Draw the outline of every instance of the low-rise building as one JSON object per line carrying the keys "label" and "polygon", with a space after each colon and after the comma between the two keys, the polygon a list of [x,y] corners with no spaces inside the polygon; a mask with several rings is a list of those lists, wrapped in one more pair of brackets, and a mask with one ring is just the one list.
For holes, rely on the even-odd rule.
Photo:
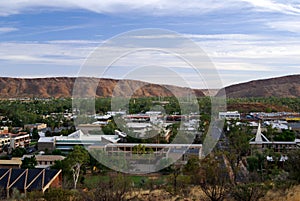
{"label": "low-rise building", "polygon": [[237,111],[228,111],[226,112],[219,112],[219,119],[228,119],[226,120],[233,119],[238,119],[239,121],[240,117],[240,113]]}
{"label": "low-rise building", "polygon": [[21,168],[22,162],[21,158],[13,158],[9,160],[0,160],[0,168]]}
{"label": "low-rise building", "polygon": [[117,135],[97,135],[85,134],[80,130],[78,130],[73,133],[67,136],[63,136],[45,137],[39,139],[38,144],[38,149],[41,151],[47,151],[45,150],[51,151],[55,149],[62,150],[60,151],[66,152],[71,151],[75,145],[89,146],[92,145],[104,143],[117,143],[120,139],[121,138]]}
{"label": "low-rise building", "polygon": [[202,156],[202,144],[155,144],[147,143],[143,144],[133,143],[118,143],[114,144],[110,143],[108,144],[94,145],[89,147],[89,151],[95,150],[99,150],[103,151],[109,155],[114,155],[119,154],[129,158],[130,159],[134,154],[135,147],[139,146],[145,148],[146,152],[150,150],[155,157],[167,158],[171,158],[175,161],[179,160],[179,162],[187,162],[190,157],[196,157],[200,159]]}
{"label": "low-rise building", "polygon": [[60,170],[33,169],[24,169],[4,168],[0,168],[0,187],[4,189],[7,198],[9,198],[13,191],[11,190],[16,189],[22,193],[26,193],[32,191],[40,191],[44,193],[47,189],[52,188],[62,188],[62,171]]}
{"label": "low-rise building", "polygon": [[261,124],[259,123],[255,138],[252,138],[250,141],[251,150],[252,152],[256,150],[258,151],[262,151],[266,149],[272,149],[276,152],[283,153],[292,150],[300,148],[300,139],[296,139],[293,141],[270,141],[267,137],[262,134],[261,129]]}
{"label": "low-rise building", "polygon": [[47,128],[47,124],[43,123],[37,123],[33,124],[26,124],[24,125],[24,129],[28,129],[31,130],[35,128],[38,130],[41,130]]}
{"label": "low-rise building", "polygon": [[40,137],[38,141],[38,150],[45,151],[53,151],[55,148],[55,137]]}
{"label": "low-rise building", "polygon": [[36,164],[35,168],[48,168],[54,164],[56,160],[57,161],[60,161],[65,159],[65,157],[60,155],[24,155],[22,158],[23,161],[25,159],[23,158],[28,158],[35,157],[37,162],[37,166]]}

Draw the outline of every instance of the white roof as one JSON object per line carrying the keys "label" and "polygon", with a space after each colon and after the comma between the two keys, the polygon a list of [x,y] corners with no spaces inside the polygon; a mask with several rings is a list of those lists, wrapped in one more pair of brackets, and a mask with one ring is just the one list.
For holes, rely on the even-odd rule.
{"label": "white roof", "polygon": [[[202,148],[202,144],[162,144],[144,143],[119,143],[115,144],[105,144],[102,146],[107,146],[124,147],[132,147],[140,145],[143,146],[148,147],[152,147],[169,148],[187,148]],[[90,146],[91,148],[94,147],[99,147],[96,145],[94,146]]]}
{"label": "white roof", "polygon": [[262,135],[261,130],[261,124],[259,123],[256,134],[255,141],[256,142],[262,142],[262,138],[261,133]]}
{"label": "white roof", "polygon": [[49,143],[54,141],[54,137],[40,137],[38,141],[38,143],[42,143],[40,142],[45,143]]}
{"label": "white roof", "polygon": [[102,138],[107,140],[113,143],[115,143],[120,140],[118,135],[95,135],[85,134],[80,130],[78,130],[73,133],[67,136],[56,136],[55,138],[57,142],[57,143],[62,142],[66,143],[67,142],[69,141],[73,143],[74,141],[75,140],[76,140],[82,144],[86,143],[84,142],[89,142],[94,141],[95,143],[97,142],[101,142],[102,140]]}
{"label": "white roof", "polygon": [[143,128],[152,127],[150,123],[136,123],[131,122],[127,123],[127,126],[131,128],[141,128],[139,129]]}
{"label": "white roof", "polygon": [[261,125],[259,122],[256,135],[255,140],[255,142],[261,142],[265,141],[269,142],[269,140],[262,134],[261,129]]}
{"label": "white roof", "polygon": [[268,142],[266,143],[270,142],[267,138],[267,137],[262,134],[261,129],[261,125],[259,122],[255,138],[253,138],[250,140],[250,144],[261,144],[265,142]]}

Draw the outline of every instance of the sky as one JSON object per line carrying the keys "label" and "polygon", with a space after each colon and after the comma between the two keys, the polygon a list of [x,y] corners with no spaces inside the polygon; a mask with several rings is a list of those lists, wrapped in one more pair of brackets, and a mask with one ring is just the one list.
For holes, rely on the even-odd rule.
{"label": "sky", "polygon": [[[16,0],[12,1],[0,1],[0,77],[27,77],[77,76],[81,75],[87,61],[99,47],[103,49],[103,43],[109,52],[121,50],[124,54],[129,51],[132,45],[138,40],[140,47],[150,41],[163,48],[168,45],[170,52],[159,51],[155,45],[156,49],[137,53],[128,54],[115,62],[105,75],[95,73],[95,76],[117,78],[131,78],[160,83],[173,84],[198,88],[219,88],[220,84],[214,84],[219,77],[222,86],[253,80],[295,74],[299,74],[300,70],[300,2],[295,0],[204,0],[133,0],[129,1],[115,0],[106,1],[92,0]],[[174,48],[188,53],[192,52],[186,44],[189,40],[198,46],[204,52],[198,53],[202,56],[206,54],[213,67],[208,71],[196,75],[192,68],[184,60],[174,56]],[[146,33],[150,29],[163,30],[153,33]],[[180,40],[170,40],[174,35],[180,36]],[[177,77],[182,77],[186,81],[179,82]],[[128,38],[119,39],[125,34]],[[104,56],[112,56],[105,52]],[[110,46],[111,42],[119,41]]]}

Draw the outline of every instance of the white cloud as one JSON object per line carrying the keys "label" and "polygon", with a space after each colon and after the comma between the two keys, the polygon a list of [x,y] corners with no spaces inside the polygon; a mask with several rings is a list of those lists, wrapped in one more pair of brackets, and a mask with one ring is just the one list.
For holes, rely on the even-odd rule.
{"label": "white cloud", "polygon": [[52,43],[53,41],[41,43],[33,41],[29,42],[4,42],[0,43],[0,60],[1,60],[15,64],[44,64],[67,65],[73,65],[80,66],[83,61],[88,54],[92,51],[94,47],[92,45],[83,43],[76,43],[76,40],[69,43],[63,43],[65,42],[58,43],[58,41]]}
{"label": "white cloud", "polygon": [[[299,73],[300,53],[300,40],[283,36],[279,38],[275,37],[266,38],[265,36],[240,34],[222,34],[218,35],[185,35],[191,37],[208,55],[212,60],[216,67],[226,78],[224,81],[225,86],[235,81],[239,77],[241,81],[246,77],[247,80],[254,79],[257,73],[262,77],[271,73],[275,75],[294,73]],[[86,40],[57,40],[53,41],[38,42],[34,41],[30,42],[4,42],[0,43],[0,59],[6,64],[17,65],[22,66],[28,64],[37,64],[42,67],[47,65],[60,66],[81,66],[86,58],[102,41]],[[174,70],[185,77],[193,76],[193,72],[188,70],[190,66],[180,59],[162,52],[149,51],[147,52],[139,52],[122,58],[109,69],[108,74],[117,76],[124,71],[137,67],[150,65],[157,66],[175,67]],[[133,50],[129,47],[113,46],[107,48],[125,53]],[[143,40],[153,40],[144,37]],[[233,75],[231,80],[229,74]],[[209,37],[209,41],[204,39]],[[293,68],[286,67],[291,65]],[[204,72],[210,73],[209,70]],[[122,69],[116,67],[124,67]],[[172,47],[169,51],[172,52]],[[238,75],[244,75],[240,77]]]}
{"label": "white cloud", "polygon": [[50,10],[83,9],[98,13],[115,13],[138,12],[143,14],[152,15],[197,15],[222,9],[235,8],[248,8],[250,7],[263,11],[270,11],[288,14],[300,14],[299,2],[289,0],[288,2],[284,1],[262,0],[229,0],[225,1],[217,0],[207,0],[203,1],[195,0],[133,0],[130,1],[118,0],[101,1],[97,0],[63,0],[65,1],[57,0],[15,0],[13,1],[0,1],[0,16],[7,16],[12,14],[16,14],[24,12],[33,11],[38,8],[46,9]]}
{"label": "white cloud", "polygon": [[[189,0],[188,2],[181,0],[173,1],[175,0],[147,0],[143,1],[137,0],[126,1],[120,0],[100,1],[96,0],[63,0],[65,1],[55,0],[50,1],[48,0],[15,0],[13,1],[0,1],[0,15],[5,16],[35,9],[40,7],[50,9],[85,9],[93,12],[100,13],[116,13],[132,11],[145,11],[148,13],[157,14],[182,12],[187,9],[191,9],[195,10],[200,8],[197,12],[206,12],[220,7],[220,1],[213,0],[208,4],[201,1],[193,0]],[[201,8],[206,8],[206,10],[202,9]]]}
{"label": "white cloud", "polygon": [[0,27],[0,33],[6,33],[16,31],[19,29],[12,27]]}
{"label": "white cloud", "polygon": [[150,15],[197,15],[229,7],[234,7],[241,3],[237,0],[229,0],[226,2],[219,0],[209,0],[205,1],[193,0],[133,0],[130,1],[118,0],[101,1],[97,0],[63,0],[65,1],[57,0],[16,0],[12,1],[0,1],[0,16],[6,16],[34,10],[38,8],[57,10],[76,9],[83,9],[98,13],[116,13],[137,12]]}
{"label": "white cloud", "polygon": [[277,1],[271,0],[243,0],[241,1],[247,2],[254,6],[254,8],[259,9],[265,11],[269,11],[278,12],[286,14],[299,15],[300,13],[300,5],[298,0],[298,2],[293,0],[288,1],[284,0]]}
{"label": "white cloud", "polygon": [[279,30],[292,32],[296,33],[300,33],[300,23],[298,19],[296,20],[298,21],[292,20],[286,19],[288,20],[282,21],[275,21],[267,22],[266,25],[273,29]]}

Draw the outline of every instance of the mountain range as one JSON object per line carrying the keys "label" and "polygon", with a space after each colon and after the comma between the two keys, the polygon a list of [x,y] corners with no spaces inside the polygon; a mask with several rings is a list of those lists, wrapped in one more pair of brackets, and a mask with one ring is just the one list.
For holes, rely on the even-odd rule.
{"label": "mountain range", "polygon": [[300,75],[290,75],[288,76],[278,77],[274,78],[258,80],[237,84],[226,87],[225,86],[226,96],[232,98],[255,97],[300,97]]}
{"label": "mountain range", "polygon": [[[95,92],[94,85],[98,82],[98,86],[96,90],[96,97],[111,97],[112,95],[117,96],[128,96],[129,93],[133,97],[169,97],[175,95],[179,97],[186,97],[193,91],[197,97],[205,96],[201,90],[175,86],[155,84],[132,80],[121,80],[98,78],[80,78],[76,80],[83,86],[84,97],[94,96]],[[63,97],[65,98],[73,96],[73,89],[76,78],[68,77],[39,78],[32,78],[28,79],[22,78],[12,78],[0,77],[0,98],[4,99],[7,98],[25,98],[23,97],[32,98],[30,97],[47,98],[51,97],[58,98]]]}
{"label": "mountain range", "polygon": [[[171,96],[184,97],[188,96],[192,91],[198,97],[202,97],[208,95],[209,93],[207,89],[193,89],[175,86],[154,84],[140,81],[130,80],[121,80],[101,78],[80,78],[81,83],[86,87],[91,83],[99,83],[96,92],[96,97],[126,96],[130,93],[132,97],[166,97]],[[35,78],[14,78],[0,77],[0,98],[17,98],[32,97],[47,98],[52,97],[56,98],[63,97],[72,97],[73,92],[73,88],[76,78],[68,77]],[[226,92],[226,96],[232,98],[255,97],[300,97],[300,75],[292,75],[288,76],[252,81],[233,85],[224,88]],[[84,89],[85,96],[94,96],[95,91],[91,86]],[[215,92],[215,90],[211,90],[210,91]]]}

